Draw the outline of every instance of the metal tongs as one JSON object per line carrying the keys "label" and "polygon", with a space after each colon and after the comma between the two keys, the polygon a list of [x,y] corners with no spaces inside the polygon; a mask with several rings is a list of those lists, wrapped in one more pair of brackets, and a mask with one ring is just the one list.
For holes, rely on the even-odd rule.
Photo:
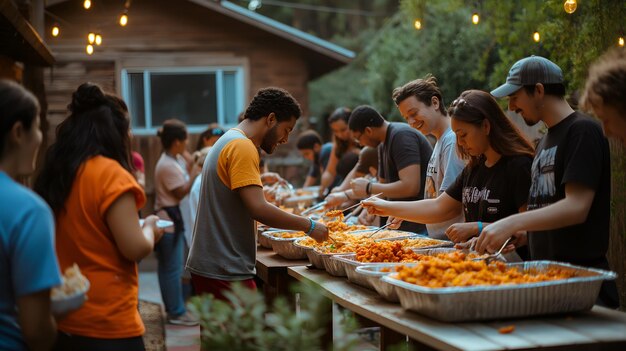
{"label": "metal tongs", "polygon": [[370,238],[383,229],[391,225],[393,223],[391,222],[390,222],[378,228],[373,232],[368,235],[367,238]]}
{"label": "metal tongs", "polygon": [[325,201],[323,201],[309,208],[301,213],[301,215],[305,215],[310,213],[316,210],[325,206],[327,202]]}
{"label": "metal tongs", "polygon": [[[509,237],[504,243],[498,251],[485,257],[481,257],[472,259],[474,261],[484,261],[488,265],[491,261],[495,259],[500,255],[503,250],[513,238],[514,237]],[[471,250],[474,248],[472,247],[469,249]]]}

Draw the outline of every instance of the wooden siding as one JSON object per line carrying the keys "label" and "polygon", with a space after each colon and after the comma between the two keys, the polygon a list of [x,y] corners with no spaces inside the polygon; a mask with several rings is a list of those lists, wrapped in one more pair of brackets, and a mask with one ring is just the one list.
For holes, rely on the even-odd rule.
{"label": "wooden siding", "polygon": [[[305,57],[305,51],[297,45],[186,1],[134,0],[129,13],[129,25],[123,29],[116,22],[123,4],[114,7],[112,2],[95,2],[91,11],[86,14],[81,1],[72,0],[47,9],[72,25],[63,27],[61,36],[53,38],[48,35],[47,40],[57,60],[56,64],[45,72],[45,78],[49,107],[48,117],[50,121],[49,140],[53,143],[55,127],[67,116],[67,109],[72,93],[82,82],[89,81],[99,84],[106,90],[121,95],[121,70],[125,68],[172,67],[201,67],[220,65],[236,65],[244,68],[244,104],[248,102],[258,89],[268,86],[277,86],[286,89],[300,102],[305,117],[308,110],[308,88],[310,58]],[[154,168],[161,151],[160,141],[154,136],[134,136],[133,148],[144,157],[146,169],[146,190],[150,200],[147,208],[151,206],[154,189],[152,180]],[[88,31],[101,31],[104,43],[89,57],[85,52]],[[190,135],[189,149],[194,148],[198,135]],[[299,171],[285,170],[297,177],[301,176]],[[283,154],[293,152],[281,148]],[[52,24],[49,17],[46,28]]]}

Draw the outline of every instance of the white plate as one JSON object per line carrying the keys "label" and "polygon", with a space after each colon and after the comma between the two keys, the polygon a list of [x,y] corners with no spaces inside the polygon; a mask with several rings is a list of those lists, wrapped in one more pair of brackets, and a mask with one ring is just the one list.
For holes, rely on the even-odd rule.
{"label": "white plate", "polygon": [[[164,220],[159,219],[156,224],[158,228],[167,228],[173,226],[174,224],[172,221]],[[140,227],[144,227],[143,226],[145,220],[144,219],[140,219],[139,222]]]}

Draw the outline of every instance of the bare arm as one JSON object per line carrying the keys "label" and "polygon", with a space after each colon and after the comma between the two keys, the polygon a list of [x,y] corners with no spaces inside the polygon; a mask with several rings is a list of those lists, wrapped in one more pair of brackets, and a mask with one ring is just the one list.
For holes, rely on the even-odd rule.
{"label": "bare arm", "polygon": [[319,193],[320,196],[324,194],[325,190],[332,184],[336,175],[336,167],[339,160],[338,159],[335,153],[336,147],[335,143],[333,145],[328,163],[322,175]]}
{"label": "bare arm", "polygon": [[183,199],[190,191],[194,181],[197,176],[201,173],[201,168],[194,164],[191,169],[189,176],[189,179],[184,185],[179,187],[172,190],[172,194],[179,200]]}
{"label": "bare arm", "polygon": [[116,242],[117,247],[126,258],[132,261],[137,261],[147,256],[153,251],[154,245],[162,235],[163,231],[156,228],[156,222],[159,218],[155,216],[149,216],[145,222],[143,228],[139,226],[139,220],[134,195],[130,192],[126,192],[117,199],[109,208],[106,214],[106,221],[111,231]]}
{"label": "bare arm", "polygon": [[[370,190],[371,194],[375,194],[382,193],[382,196],[393,199],[394,198],[404,198],[418,195],[420,190],[420,165],[411,165],[404,168],[398,172],[400,180],[392,183],[372,183],[370,186]],[[352,189],[355,195],[363,198],[367,196],[366,191],[366,186],[370,181],[364,178],[353,179],[351,183]]]}
{"label": "bare arm", "polygon": [[317,180],[317,177],[307,176],[303,185],[303,187],[309,187],[314,185]]}
{"label": "bare arm", "polygon": [[481,234],[478,240],[476,247],[477,251],[482,252],[488,251],[492,252],[498,249],[504,241],[519,231],[542,231],[556,229],[582,223],[586,221],[590,209],[595,195],[595,190],[578,183],[569,183],[565,185],[565,198],[550,205],[542,208],[513,215],[500,220],[486,227]]}
{"label": "bare arm", "polygon": [[435,199],[431,199],[415,201],[387,201],[375,198],[363,202],[363,206],[371,214],[383,216],[391,216],[409,221],[428,224],[442,222],[456,217],[461,210],[462,204],[451,197],[448,194],[444,193]]}
{"label": "bare arm", "polygon": [[46,289],[35,293],[17,297],[18,318],[24,339],[30,350],[50,350],[54,343],[56,336],[56,324],[51,314],[50,305],[50,290]]}
{"label": "bare arm", "polygon": [[[270,204],[266,201],[261,187],[253,185],[237,189],[246,207],[254,219],[271,227],[288,229],[308,232],[311,221],[307,218],[291,214],[281,210],[275,206]],[[328,231],[324,225],[320,223],[316,223],[315,229],[310,236],[319,241],[327,240],[328,235]]]}

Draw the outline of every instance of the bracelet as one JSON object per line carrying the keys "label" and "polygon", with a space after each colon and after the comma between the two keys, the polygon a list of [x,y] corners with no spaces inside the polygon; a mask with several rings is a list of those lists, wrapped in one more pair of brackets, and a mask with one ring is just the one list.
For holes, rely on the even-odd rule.
{"label": "bracelet", "polygon": [[371,181],[369,182],[368,183],[366,187],[366,194],[369,196],[371,196],[371,189],[372,183]]}
{"label": "bracelet", "polygon": [[306,234],[308,237],[312,233],[315,228],[315,222],[310,218],[308,218],[310,222],[310,227],[307,233]]}
{"label": "bracelet", "polygon": [[478,235],[480,235],[483,229],[483,223],[480,221],[477,222],[478,228]]}

